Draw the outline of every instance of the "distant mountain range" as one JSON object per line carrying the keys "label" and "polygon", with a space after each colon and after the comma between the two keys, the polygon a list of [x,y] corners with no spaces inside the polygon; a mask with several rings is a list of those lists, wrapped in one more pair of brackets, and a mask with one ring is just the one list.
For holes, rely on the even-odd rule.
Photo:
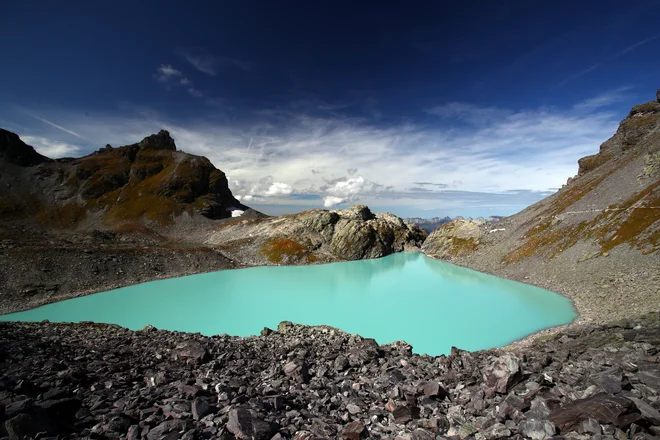
{"label": "distant mountain range", "polygon": [[[445,217],[436,217],[427,219],[416,217],[403,219],[405,222],[412,225],[416,225],[430,233],[442,225],[450,222],[454,220],[465,220],[461,215],[454,218],[447,216]],[[473,221],[480,223],[494,223],[505,217],[501,216],[490,216],[487,218],[479,217]]]}

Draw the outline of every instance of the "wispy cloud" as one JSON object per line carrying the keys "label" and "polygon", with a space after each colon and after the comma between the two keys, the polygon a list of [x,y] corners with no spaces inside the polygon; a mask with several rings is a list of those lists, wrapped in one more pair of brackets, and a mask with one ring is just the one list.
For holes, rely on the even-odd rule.
{"label": "wispy cloud", "polygon": [[199,98],[204,97],[204,93],[194,87],[192,81],[187,78],[181,71],[168,64],[164,64],[159,67],[154,75],[157,81],[164,84],[166,89],[169,90],[175,86],[183,86],[191,96]]}
{"label": "wispy cloud", "polygon": [[45,156],[52,158],[70,157],[76,155],[81,151],[81,147],[61,142],[55,141],[39,136],[21,136],[21,139],[27,144],[35,148],[36,151]]}
{"label": "wispy cloud", "polygon": [[40,117],[28,112],[24,112],[28,115],[49,125],[62,131],[82,139],[84,139],[82,136],[72,130],[66,128],[60,125],[54,123],[46,119]]}
{"label": "wispy cloud", "polygon": [[185,56],[189,63],[199,71],[212,76],[216,76],[220,67],[225,66],[235,67],[248,72],[251,68],[250,64],[238,59],[226,57],[218,57],[206,54],[197,54],[195,55],[187,55]]}
{"label": "wispy cloud", "polygon": [[625,86],[612,90],[606,91],[592,98],[587,99],[578,103],[573,106],[574,109],[580,111],[588,111],[588,112],[626,100],[629,96],[626,92],[631,90],[633,86]]}
{"label": "wispy cloud", "polygon": [[619,117],[603,109],[604,97],[594,97],[570,108],[531,108],[523,110],[497,109],[462,103],[451,107],[460,111],[438,113],[439,122],[447,113],[468,120],[476,118],[467,109],[488,117],[478,124],[464,124],[451,130],[441,129],[445,124],[417,124],[409,123],[378,125],[347,117],[312,117],[306,114],[259,112],[244,120],[221,123],[211,119],[181,124],[152,112],[132,116],[91,119],[60,112],[69,127],[98,144],[123,145],[134,142],[162,128],[169,130],[181,150],[205,156],[228,175],[231,190],[245,202],[319,206],[320,202],[328,206],[358,202],[376,205],[432,207],[459,209],[474,206],[492,207],[495,213],[532,203],[565,183],[567,178],[576,174],[578,158],[597,152],[600,144],[615,132]]}
{"label": "wispy cloud", "polygon": [[450,103],[439,105],[426,110],[426,113],[444,118],[453,119],[459,119],[465,122],[476,124],[492,123],[494,120],[498,120],[511,114],[510,110],[494,107],[487,107],[469,103],[459,102],[450,102]]}
{"label": "wispy cloud", "polygon": [[555,88],[559,88],[570,82],[591,72],[597,69],[605,64],[614,60],[656,39],[660,38],[660,34],[657,34],[642,40],[638,41],[633,44],[628,46],[622,50],[613,54],[596,63],[581,71],[567,78],[556,85]]}

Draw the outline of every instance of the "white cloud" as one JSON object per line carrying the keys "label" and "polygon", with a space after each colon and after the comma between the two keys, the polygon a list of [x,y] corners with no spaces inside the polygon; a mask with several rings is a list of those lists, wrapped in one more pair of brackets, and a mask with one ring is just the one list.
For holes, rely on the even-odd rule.
{"label": "white cloud", "polygon": [[162,64],[157,70],[155,76],[156,80],[163,84],[168,91],[173,87],[181,86],[187,88],[187,92],[192,96],[198,98],[204,97],[204,94],[193,86],[193,82],[186,77],[181,71],[176,69],[168,64]]}
{"label": "white cloud", "polygon": [[268,196],[289,195],[293,192],[291,186],[285,183],[279,182],[274,182],[263,195]]}
{"label": "white cloud", "polygon": [[[182,72],[174,68],[168,64],[162,64],[157,70],[156,77],[158,81],[163,82],[169,82],[174,78],[178,78],[183,77]],[[187,80],[185,77],[183,80]]]}
{"label": "white cloud", "polygon": [[339,197],[332,196],[328,196],[324,198],[324,207],[328,208],[331,207],[335,206],[344,202],[344,199]]}
{"label": "white cloud", "polygon": [[39,153],[50,158],[70,157],[78,154],[81,149],[79,146],[69,144],[50,140],[46,138],[38,136],[31,136],[20,136],[25,143],[33,147]]}
{"label": "white cloud", "polygon": [[345,202],[351,202],[359,200],[365,188],[365,179],[361,176],[337,182],[325,191],[327,195],[324,200],[325,207]]}

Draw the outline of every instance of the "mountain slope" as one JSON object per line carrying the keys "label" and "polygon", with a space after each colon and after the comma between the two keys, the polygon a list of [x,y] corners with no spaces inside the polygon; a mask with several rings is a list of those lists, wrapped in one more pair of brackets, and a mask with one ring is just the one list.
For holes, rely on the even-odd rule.
{"label": "mountain slope", "polygon": [[[578,175],[570,180],[560,191],[516,214],[492,225],[477,227],[468,221],[447,223],[432,233],[423,245],[423,251],[429,255],[480,270],[550,288],[575,299],[578,308],[585,318],[603,319],[655,310],[660,299],[660,165],[660,95],[658,100],[635,106],[622,122],[614,136],[600,146],[600,153],[580,159]],[[461,231],[471,230],[469,238]]]}
{"label": "mountain slope", "polygon": [[107,146],[86,157],[52,160],[40,155],[13,133],[2,130],[0,134],[0,313],[28,308],[71,297],[156,279],[260,264],[305,264],[379,257],[411,247],[419,247],[427,234],[420,229],[408,226],[391,214],[372,214],[367,207],[355,207],[342,211],[313,210],[303,213],[270,218],[239,203],[232,195],[224,173],[214,167],[208,159],[178,151],[169,133],[162,131],[135,144],[114,148]]}
{"label": "mountain slope", "polygon": [[37,153],[12,133],[0,129],[0,168],[3,172],[0,184],[10,190],[0,193],[0,219],[32,220],[46,228],[64,229],[79,228],[126,228],[126,224],[135,224],[156,229],[172,224],[183,215],[216,219],[231,217],[233,210],[248,211],[247,207],[236,200],[231,193],[224,173],[214,167],[208,159],[179,151],[166,130],[147,137],[138,143],[117,148],[107,146],[83,158],[51,160]]}

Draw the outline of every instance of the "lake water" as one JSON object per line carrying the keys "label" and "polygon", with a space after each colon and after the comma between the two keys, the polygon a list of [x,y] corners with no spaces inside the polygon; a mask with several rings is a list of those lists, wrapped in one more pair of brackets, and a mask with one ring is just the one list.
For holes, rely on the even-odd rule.
{"label": "lake water", "polygon": [[550,291],[481,273],[429,258],[420,253],[398,253],[384,258],[310,266],[260,267],[223,271],[150,282],[68,300],[13,314],[0,316],[0,320],[69,322],[90,321],[118,324],[131,329],[139,329],[149,324],[161,329],[194,332],[210,335],[225,333],[238,336],[256,335],[266,326],[274,329],[283,320],[312,325],[324,324],[376,339],[380,344],[403,340],[413,345],[414,352],[433,355],[448,354],[452,345],[469,351],[502,346],[542,329],[572,322],[577,316],[571,300]]}

